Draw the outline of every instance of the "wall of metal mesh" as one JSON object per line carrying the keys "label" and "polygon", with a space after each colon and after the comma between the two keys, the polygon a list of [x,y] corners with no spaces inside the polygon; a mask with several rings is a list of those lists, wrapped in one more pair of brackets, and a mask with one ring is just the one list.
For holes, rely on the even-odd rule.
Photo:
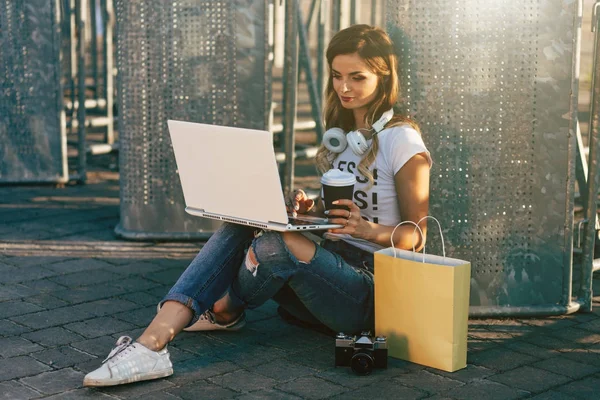
{"label": "wall of metal mesh", "polygon": [[[266,129],[270,104],[270,75],[268,56],[267,1],[236,0],[216,1],[185,0],[174,2],[157,0],[138,2],[116,0],[117,50],[121,188],[121,222],[116,232],[129,238],[168,238],[207,237],[218,225],[215,221],[187,216],[167,127],[167,120],[171,119],[259,129]],[[197,171],[202,175],[212,171]]]}
{"label": "wall of metal mesh", "polygon": [[68,178],[66,155],[66,140],[61,126],[62,92],[60,82],[60,58],[59,43],[60,39],[55,1],[34,0],[25,2],[8,0],[2,0],[0,4],[0,182],[66,182]]}
{"label": "wall of metal mesh", "polygon": [[[471,314],[520,313],[523,307],[550,308],[568,303],[572,247],[574,146],[572,131],[574,116],[572,97],[575,24],[577,20],[577,2],[528,0],[495,2],[486,0],[396,0],[387,2],[387,28],[395,43],[401,64],[400,75],[403,97],[402,108],[420,123],[425,141],[433,156],[430,213],[442,222],[448,256],[472,261]],[[441,248],[436,228],[430,224],[429,250],[439,252]]]}

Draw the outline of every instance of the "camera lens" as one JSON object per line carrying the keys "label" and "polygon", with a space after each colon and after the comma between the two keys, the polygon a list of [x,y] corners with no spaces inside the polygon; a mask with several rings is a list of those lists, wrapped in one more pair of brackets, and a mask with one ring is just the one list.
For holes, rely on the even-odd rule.
{"label": "camera lens", "polygon": [[351,361],[351,368],[356,374],[361,375],[367,375],[371,373],[374,364],[374,360],[370,354],[363,352],[357,352],[352,356]]}

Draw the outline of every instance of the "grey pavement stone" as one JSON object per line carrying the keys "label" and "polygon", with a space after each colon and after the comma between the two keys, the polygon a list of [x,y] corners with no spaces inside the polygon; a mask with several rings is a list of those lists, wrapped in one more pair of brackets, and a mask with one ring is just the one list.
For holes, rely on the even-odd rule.
{"label": "grey pavement stone", "polygon": [[600,318],[596,318],[594,319],[581,324],[577,325],[577,328],[583,329],[594,332],[600,332]]}
{"label": "grey pavement stone", "polygon": [[2,261],[18,267],[44,266],[46,266],[57,263],[64,262],[70,259],[66,257],[46,256],[38,257],[40,256],[19,256],[15,257],[11,257],[7,258]]}
{"label": "grey pavement stone", "polygon": [[130,328],[124,331],[122,331],[116,332],[110,335],[114,338],[115,342],[122,336],[129,336],[134,340],[141,336],[145,330],[145,327],[140,328],[134,327],[135,328]]}
{"label": "grey pavement stone", "polygon": [[510,341],[504,344],[504,346],[512,350],[538,358],[542,359],[559,356],[561,353],[555,350],[537,346],[533,344],[525,342],[518,340]]}
{"label": "grey pavement stone", "polygon": [[[274,347],[279,349],[288,351],[291,349],[306,350],[325,346],[329,346],[332,353],[330,354],[334,354],[335,344],[335,339],[331,337],[306,329],[298,328],[293,332],[293,336],[280,336],[270,337],[266,344],[270,347]],[[257,327],[256,330],[265,336],[268,332],[264,331]]]}
{"label": "grey pavement stone", "polygon": [[52,295],[69,303],[74,304],[93,301],[101,299],[104,299],[127,292],[123,288],[116,286],[111,283],[105,283],[100,285],[82,286],[53,292]]}
{"label": "grey pavement stone", "polygon": [[47,395],[54,394],[69,390],[76,389],[82,387],[84,374],[69,368],[55,371],[46,372],[36,376],[23,378],[21,381],[31,387]]}
{"label": "grey pavement stone", "polygon": [[84,389],[80,389],[68,391],[44,398],[44,400],[78,400],[93,399],[110,400],[114,400],[115,397],[107,395],[96,389],[82,388]]}
{"label": "grey pavement stone", "polygon": [[169,349],[171,360],[174,364],[178,364],[185,361],[193,359],[198,357],[197,355],[192,353],[181,350],[174,347],[170,346]]}
{"label": "grey pavement stone", "polygon": [[524,391],[484,379],[471,382],[463,386],[456,388],[444,393],[445,396],[458,399],[475,399],[498,400],[508,400],[522,398],[529,396],[530,392]]}
{"label": "grey pavement stone", "polygon": [[144,292],[135,292],[133,293],[125,293],[118,296],[118,298],[133,302],[141,306],[145,306],[156,305],[163,297],[157,297],[148,293]]}
{"label": "grey pavement stone", "polygon": [[5,359],[0,359],[0,381],[12,380],[12,379],[35,375],[42,372],[50,370],[50,367],[47,366],[28,356],[21,356]]}
{"label": "grey pavement stone", "polygon": [[[144,289],[140,289],[138,290],[143,291],[153,296],[157,299],[157,303],[165,297],[171,287],[170,285],[156,285],[155,283],[156,286],[150,288]],[[135,290],[131,290],[132,293]]]}
{"label": "grey pavement stone", "polygon": [[448,372],[430,368],[425,369],[432,373],[447,377],[454,380],[464,382],[466,383],[475,380],[479,380],[483,378],[487,377],[496,373],[496,371],[483,367],[470,364],[467,364],[466,368],[453,372]]}
{"label": "grey pavement stone", "polygon": [[132,275],[146,275],[151,276],[153,272],[161,271],[165,269],[165,267],[152,263],[144,261],[136,261],[126,260],[126,263],[120,263],[103,269],[119,274],[123,276]]}
{"label": "grey pavement stone", "polygon": [[320,371],[314,374],[314,376],[339,385],[348,388],[358,389],[365,386],[371,386],[376,383],[386,380],[392,377],[401,376],[409,371],[403,368],[398,368],[391,366],[386,369],[374,370],[370,375],[364,376],[358,376],[352,371],[350,367],[335,367]]}
{"label": "grey pavement stone", "polygon": [[334,367],[335,360],[334,349],[330,348],[318,348],[311,351],[304,351],[296,349],[292,353],[285,355],[285,359],[319,370],[325,370]]}
{"label": "grey pavement stone", "polygon": [[571,327],[563,329],[550,331],[550,335],[558,337],[570,343],[577,343],[585,347],[586,346],[598,343],[600,343],[600,334],[597,332],[590,332],[589,330],[581,329],[577,327]]}
{"label": "grey pavement stone", "polygon": [[101,361],[94,356],[68,346],[64,346],[55,348],[31,354],[31,357],[33,357],[39,361],[54,368],[60,368],[71,367],[92,360],[96,360]]}
{"label": "grey pavement stone", "polygon": [[0,336],[7,336],[18,335],[27,332],[31,331],[31,329],[15,323],[6,319],[2,319],[0,322]]}
{"label": "grey pavement stone", "polygon": [[575,400],[579,399],[579,398],[571,396],[567,394],[559,392],[555,390],[549,390],[549,391],[539,394],[531,398],[533,400]]}
{"label": "grey pavement stone", "polygon": [[316,377],[301,377],[293,381],[280,384],[276,386],[276,389],[301,397],[307,399],[321,399],[329,397],[348,391],[348,389],[338,385]]}
{"label": "grey pavement stone", "polygon": [[159,379],[155,380],[134,383],[125,385],[121,385],[112,387],[100,388],[98,390],[105,394],[125,399],[126,398],[133,398],[138,399],[142,398],[155,399],[155,393],[173,387],[172,383],[165,379]]}
{"label": "grey pavement stone", "polygon": [[303,376],[312,375],[318,372],[317,370],[286,360],[276,360],[252,369],[255,372],[280,382],[285,382]]}
{"label": "grey pavement stone", "polygon": [[[151,258],[144,260],[146,261],[160,266],[166,268],[180,268],[182,272],[191,262],[195,256],[191,255],[189,256],[180,256],[176,258]],[[200,251],[204,244],[204,242],[191,242],[186,244],[189,248],[190,253],[196,254]]]}
{"label": "grey pavement stone", "polygon": [[21,284],[11,284],[7,285],[3,284],[0,284],[0,301],[20,299],[21,298],[31,296],[38,294],[35,290],[29,288]]}
{"label": "grey pavement stone", "polygon": [[600,367],[600,345],[595,345],[585,349],[570,349],[563,351],[563,355],[568,358],[575,361]]}
{"label": "grey pavement stone", "polygon": [[9,337],[7,338],[0,338],[0,356],[5,357],[12,357],[26,354],[42,350],[45,348],[24,338],[18,337]]}
{"label": "grey pavement stone", "polygon": [[503,347],[498,347],[476,353],[468,357],[470,363],[482,366],[500,371],[504,371],[512,369],[522,365],[530,363],[539,360],[534,357],[527,355],[515,352]]}
{"label": "grey pavement stone", "polygon": [[[247,326],[272,338],[287,336],[302,331],[302,328],[297,327],[286,323],[278,317],[269,317],[264,314],[255,313],[248,313],[248,317],[260,318],[257,320],[249,322]],[[254,312],[258,310],[250,310]]]}
{"label": "grey pavement stone", "polygon": [[216,340],[231,344],[240,347],[250,346],[258,344],[265,346],[269,346],[272,342],[272,338],[267,333],[256,330],[247,325],[242,330],[233,332],[221,331],[211,332],[207,332],[206,335]]}
{"label": "grey pavement stone", "polygon": [[155,391],[146,396],[140,397],[144,399],[157,400],[181,400],[181,398],[166,392],[162,391]]}
{"label": "grey pavement stone", "polygon": [[157,283],[147,280],[140,276],[133,276],[113,282],[111,284],[121,289],[123,293],[131,293],[139,291],[147,291],[152,289],[161,288],[164,286],[168,290],[162,289],[162,293],[159,298],[159,301],[168,291],[171,285],[161,285]]}
{"label": "grey pavement stone", "polygon": [[0,383],[0,399],[7,400],[27,400],[40,397],[41,395],[40,393],[16,381],[8,381],[6,382]]}
{"label": "grey pavement stone", "polygon": [[468,339],[477,339],[491,341],[495,341],[501,344],[502,343],[508,340],[512,340],[513,336],[509,333],[500,331],[491,331],[484,329],[479,329],[475,331],[468,331]]}
{"label": "grey pavement stone", "polygon": [[56,272],[63,274],[79,272],[84,271],[91,271],[96,269],[100,269],[112,266],[111,265],[103,261],[91,258],[86,258],[84,259],[73,259],[51,264],[45,266],[50,269]]}
{"label": "grey pavement stone", "polygon": [[145,260],[134,259],[136,258],[120,257],[94,257],[98,260],[109,263],[110,264],[118,266],[118,265],[127,264],[134,262],[142,262]]}
{"label": "grey pavement stone", "polygon": [[39,306],[45,309],[53,309],[63,307],[70,304],[49,294],[44,293],[40,294],[30,297],[24,298],[23,300],[28,302]]}
{"label": "grey pavement stone", "polygon": [[100,269],[95,269],[95,270],[72,273],[65,275],[55,276],[48,279],[51,281],[70,288],[82,286],[94,285],[107,282],[111,282],[119,279],[122,275]]}
{"label": "grey pavement stone", "polygon": [[114,315],[113,316],[118,319],[132,324],[138,326],[147,326],[152,320],[156,314],[156,306],[152,305],[144,308],[122,312]]}
{"label": "grey pavement stone", "polygon": [[431,394],[448,391],[449,390],[464,385],[463,382],[434,374],[425,370],[422,370],[411,373],[402,375],[393,379],[395,381],[404,385],[416,388],[424,392],[427,392]]}
{"label": "grey pavement stone", "polygon": [[200,398],[213,399],[217,400],[220,399],[233,399],[238,393],[231,390],[213,384],[205,381],[198,381],[198,382],[175,388],[167,389],[167,393],[172,394],[185,400],[196,400]]}
{"label": "grey pavement stone", "polygon": [[146,279],[154,281],[160,284],[164,284],[173,285],[177,280],[180,276],[183,271],[179,269],[165,269],[167,270],[154,271],[150,271],[141,275]]}
{"label": "grey pavement stone", "polygon": [[13,316],[31,313],[43,310],[43,308],[37,305],[23,301],[9,301],[1,303],[0,311],[0,319],[2,319]]}
{"label": "grey pavement stone", "polygon": [[[491,349],[497,347],[501,345],[501,341],[472,338],[468,338],[467,347],[468,355],[474,354],[474,353]],[[505,341],[506,344],[510,341]]]}
{"label": "grey pavement stone", "polygon": [[563,356],[564,357],[554,357],[532,364],[533,367],[540,368],[550,371],[575,379],[579,379],[597,372],[600,371],[600,366],[596,366],[582,363],[569,359]]}
{"label": "grey pavement stone", "polygon": [[225,360],[230,361],[236,364],[249,369],[258,365],[267,363],[275,359],[279,359],[286,354],[280,350],[259,345],[255,345],[248,347],[241,347],[229,346],[219,350],[215,355],[219,358]]}
{"label": "grey pavement stone", "polygon": [[38,266],[29,266],[27,267],[13,268],[9,271],[3,271],[4,273],[0,274],[0,283],[7,284],[23,282],[28,281],[32,281],[50,277],[57,275],[58,273],[54,271]]}
{"label": "grey pavement stone", "polygon": [[362,387],[351,391],[347,391],[332,398],[334,399],[345,400],[345,399],[354,400],[360,400],[373,398],[384,399],[391,399],[414,400],[427,398],[428,394],[417,389],[404,386],[394,381],[389,380]]}
{"label": "grey pavement stone", "polygon": [[117,341],[114,337],[106,335],[104,336],[72,343],[71,342],[71,346],[82,351],[102,358],[106,357],[109,353],[115,346]]}
{"label": "grey pavement stone", "polygon": [[600,379],[595,377],[589,377],[582,380],[575,381],[556,389],[557,391],[582,399],[591,399],[598,398],[598,396],[600,385]]}
{"label": "grey pavement stone", "polygon": [[112,317],[98,317],[79,322],[65,325],[65,328],[87,338],[93,338],[112,334],[118,332],[133,329],[134,325],[117,319]]}
{"label": "grey pavement stone", "polygon": [[240,369],[240,367],[228,361],[224,361],[213,357],[201,357],[197,356],[180,363],[174,364],[174,375],[167,379],[176,386],[181,386],[215,376],[235,371]]}
{"label": "grey pavement stone", "polygon": [[27,230],[29,229],[21,230],[17,225],[13,230],[11,240],[29,241],[33,241],[54,239],[55,237],[54,233],[49,230],[36,229],[32,230]]}
{"label": "grey pavement stone", "polygon": [[66,287],[58,284],[47,279],[39,279],[41,280],[27,281],[22,283],[22,285],[41,293],[45,293],[57,291],[66,289]]}
{"label": "grey pavement stone", "polygon": [[[217,340],[210,336],[196,332],[184,332],[179,334],[175,340],[171,342],[170,347],[174,347],[180,350],[203,356],[208,356],[216,354],[220,354],[225,355],[224,359],[234,358],[239,349],[234,345]],[[233,353],[233,356],[227,356]]]}
{"label": "grey pavement stone", "polygon": [[540,318],[522,319],[521,321],[525,324],[532,326],[542,327],[549,330],[562,329],[567,328],[573,326],[577,324],[577,322],[569,318],[566,318],[562,316],[558,316],[556,317]]}
{"label": "grey pavement stone", "polygon": [[51,327],[82,320],[91,317],[88,313],[73,308],[73,307],[68,306],[51,310],[28,314],[23,316],[17,316],[9,318],[13,321],[35,329],[41,329]]}
{"label": "grey pavement stone", "polygon": [[107,298],[78,304],[71,307],[78,312],[87,313],[91,319],[91,317],[100,317],[123,311],[131,310],[139,307],[137,304],[124,300],[116,298]]}
{"label": "grey pavement stone", "polygon": [[534,393],[545,391],[553,387],[570,381],[571,379],[563,375],[559,375],[546,370],[541,369],[528,366],[524,366],[499,374],[487,378],[487,379],[504,384],[508,386]]}
{"label": "grey pavement stone", "polygon": [[301,400],[301,398],[290,394],[272,389],[264,389],[253,392],[244,394],[235,398],[238,400]]}
{"label": "grey pavement stone", "polygon": [[238,370],[233,372],[208,378],[208,381],[220,386],[239,392],[247,392],[262,389],[272,388],[277,382],[276,380],[245,370]]}

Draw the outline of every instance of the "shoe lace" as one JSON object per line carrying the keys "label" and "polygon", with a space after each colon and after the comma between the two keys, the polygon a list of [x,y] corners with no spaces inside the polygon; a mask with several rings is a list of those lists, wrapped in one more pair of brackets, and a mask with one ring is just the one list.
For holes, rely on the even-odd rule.
{"label": "shoe lace", "polygon": [[122,336],[117,340],[116,345],[116,347],[112,349],[110,353],[108,355],[102,362],[103,363],[113,358],[113,357],[118,358],[119,355],[121,355],[125,354],[124,351],[132,346],[132,341],[131,337],[127,336]]}

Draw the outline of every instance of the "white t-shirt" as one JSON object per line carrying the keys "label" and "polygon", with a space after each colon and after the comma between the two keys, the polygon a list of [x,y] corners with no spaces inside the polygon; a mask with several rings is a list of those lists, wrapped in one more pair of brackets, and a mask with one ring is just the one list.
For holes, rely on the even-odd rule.
{"label": "white t-shirt", "polygon": [[[357,180],[355,187],[353,200],[361,210],[361,216],[368,221],[388,226],[394,226],[401,222],[400,210],[395,185],[394,176],[414,155],[422,153],[427,157],[431,168],[432,162],[431,157],[419,133],[407,124],[384,129],[378,134],[379,148],[375,161],[368,168],[373,173],[374,185],[368,190],[369,182],[357,169],[361,159],[348,147],[333,160],[333,168],[352,173],[356,176]],[[323,237],[334,240],[340,239],[366,251],[373,252],[384,248],[377,244],[345,234],[339,234],[325,233]],[[368,140],[369,146],[373,140]]]}

